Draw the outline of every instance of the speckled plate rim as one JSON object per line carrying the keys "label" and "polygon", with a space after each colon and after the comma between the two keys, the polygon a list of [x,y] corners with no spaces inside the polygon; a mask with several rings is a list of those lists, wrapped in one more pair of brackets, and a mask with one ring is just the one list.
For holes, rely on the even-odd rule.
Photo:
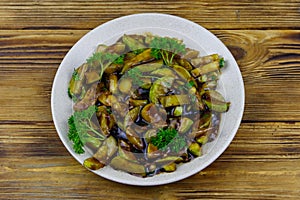
{"label": "speckled plate rim", "polygon": [[68,130],[67,123],[67,119],[72,113],[72,103],[67,94],[68,83],[71,77],[73,70],[86,60],[100,43],[111,44],[125,33],[140,33],[151,32],[158,35],[165,36],[169,36],[183,39],[187,47],[193,48],[199,50],[202,55],[213,53],[217,53],[224,57],[226,61],[226,67],[223,71],[218,88],[228,101],[232,103],[229,111],[222,115],[220,131],[217,140],[208,145],[207,149],[204,155],[190,162],[179,166],[175,172],[169,173],[163,173],[153,177],[145,178],[138,177],[119,171],[113,169],[109,166],[93,172],[104,178],[117,182],[130,185],[145,186],[150,186],[166,184],[178,181],[184,179],[201,171],[217,159],[222,154],[232,141],[239,127],[243,115],[245,98],[244,85],[241,73],[237,64],[233,56],[223,43],[213,34],[201,26],[193,22],[186,19],[171,15],[158,13],[143,13],[125,16],[107,22],[101,25],[84,35],[70,50],[66,55],[59,67],[53,82],[51,98],[51,108],[53,120],[60,139],[69,152],[81,165],[85,159],[91,155],[87,152],[81,155],[76,154],[72,148],[72,143],[68,140],[67,135]]}

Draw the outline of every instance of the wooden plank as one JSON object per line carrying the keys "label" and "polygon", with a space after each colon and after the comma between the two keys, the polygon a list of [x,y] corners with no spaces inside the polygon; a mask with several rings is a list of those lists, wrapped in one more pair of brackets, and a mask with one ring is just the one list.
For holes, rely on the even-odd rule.
{"label": "wooden plank", "polygon": [[59,64],[67,52],[88,30],[80,31],[60,31],[62,30],[46,31],[42,30],[38,31],[6,31],[0,30],[0,63],[2,67],[11,66],[11,64],[28,64],[24,66],[27,68],[34,67],[35,64]]}
{"label": "wooden plank", "polygon": [[8,122],[2,121],[0,124],[0,132],[3,133],[0,137],[0,154],[4,157],[28,157],[40,157],[65,156],[69,156],[65,148],[59,138],[54,126],[53,122],[32,122],[24,121],[20,122],[12,121]]}
{"label": "wooden plank", "polygon": [[[293,123],[273,122],[254,122],[250,123],[242,123],[236,136],[231,145],[218,161],[222,162],[233,161],[244,161],[248,159],[253,159],[260,162],[290,159],[300,159],[300,122]],[[68,156],[57,134],[52,122],[8,122],[2,121],[0,124],[0,130],[3,134],[0,135],[1,151],[1,155],[8,155],[12,158],[31,156],[36,157],[41,156],[45,156],[49,157],[54,156]]]}
{"label": "wooden plank", "polygon": [[[109,1],[97,0],[84,1],[80,0],[65,1],[57,0],[36,0],[32,1],[14,0],[0,0],[0,103],[1,107],[0,118],[0,199],[141,199],[145,200],[156,199],[160,200],[207,199],[300,199],[300,90],[299,86],[300,80],[300,0],[254,1],[189,0],[169,1],[113,0]],[[106,180],[88,171],[69,154],[57,135],[51,116],[50,101],[52,82],[56,71],[62,59],[75,42],[91,29],[116,17],[142,12],[159,12],[176,15],[193,21],[207,28],[219,37],[235,56],[244,78],[246,93],[246,106],[242,124],[235,138],[223,154],[210,166],[191,177],[176,183],[154,187],[137,187],[124,185]]]}
{"label": "wooden plank", "polygon": [[5,134],[0,134],[0,148],[1,152],[0,163],[0,172],[1,198],[6,199],[76,199],[88,197],[94,199],[195,199],[220,199],[224,198],[231,199],[280,199],[284,198],[295,199],[300,196],[300,144],[300,123],[275,123],[271,122],[253,123],[243,123],[229,148],[211,165],[201,172],[187,179],[172,184],[154,187],[136,187],[123,185],[106,180],[86,170],[74,159],[67,153],[55,132],[52,123],[41,122],[34,124],[0,124],[0,132]]}
{"label": "wooden plank", "polygon": [[246,104],[244,120],[248,120],[269,121],[267,120],[280,121],[297,120],[300,116],[300,109],[298,103],[294,100],[300,98],[300,89],[298,86],[300,82],[300,31],[290,31],[286,30],[278,31],[227,31],[213,31],[224,43],[228,47],[235,57],[240,67],[245,84],[246,100]]}
{"label": "wooden plank", "polygon": [[[300,123],[275,123],[269,122],[267,123],[242,123],[238,133],[228,150],[228,157],[226,152],[222,157],[220,161],[230,161],[243,159],[243,156],[247,158],[252,158],[262,162],[267,160],[286,159],[300,159]],[[1,155],[10,155],[10,157],[31,156],[39,156],[43,154],[45,156],[51,156],[66,155],[62,144],[57,135],[52,122],[2,122],[0,125],[0,129],[3,134],[0,136],[1,146]],[[22,148],[22,151],[17,150]]]}
{"label": "wooden plank", "polygon": [[0,120],[19,121],[50,121],[52,120],[50,108],[50,102],[52,83],[53,78],[57,68],[45,65],[37,69],[31,68],[33,69],[21,69],[22,65],[18,69],[7,71],[2,65],[0,70],[1,72],[0,79],[0,86],[1,84],[0,93],[2,96],[0,100],[1,107]]}
{"label": "wooden plank", "polygon": [[[229,164],[225,163],[217,162],[206,169],[201,173],[179,182],[162,186],[150,187],[136,187],[118,184],[99,177],[74,163],[74,159],[64,158],[41,159],[29,157],[27,160],[23,161],[19,164],[19,160],[11,159],[4,160],[0,158],[1,163],[4,161],[16,164],[4,167],[5,172],[0,174],[1,178],[0,182],[1,186],[1,198],[8,199],[87,199],[123,199],[149,200],[154,199],[174,200],[181,199],[264,199],[268,200],[281,199],[296,199],[300,196],[299,189],[299,162],[294,161],[261,163],[262,162],[233,162]],[[228,168],[223,171],[218,168],[224,165]],[[256,168],[262,165],[261,171],[251,170]],[[26,165],[26,169],[22,168]],[[279,168],[277,166],[285,166]]]}
{"label": "wooden plank", "polygon": [[105,1],[89,1],[77,0],[73,1],[47,0],[42,1],[2,0],[0,3],[0,29],[91,29],[109,20],[126,15],[130,14],[148,12],[159,12],[181,16],[200,24],[209,29],[259,29],[282,28],[289,28],[296,29],[300,27],[299,0],[257,1],[244,1],[234,0],[225,2],[220,0],[204,1],[197,0],[177,1],[130,1],[121,0]]}
{"label": "wooden plank", "polygon": [[[300,82],[300,31],[296,30],[251,30],[221,31],[215,30],[214,32],[225,44],[231,51],[235,57],[241,69],[245,84],[246,94],[246,104],[244,116],[244,121],[299,121],[300,117],[300,89],[298,86]],[[64,56],[74,43],[88,31],[68,31],[64,30],[56,31],[42,31],[38,30],[16,31],[13,33],[3,30],[0,33],[0,86],[0,93],[4,94],[0,100],[3,112],[0,113],[0,120],[17,120],[24,121],[24,115],[28,121],[51,121],[50,106],[50,99],[52,83],[56,71],[60,63]]]}

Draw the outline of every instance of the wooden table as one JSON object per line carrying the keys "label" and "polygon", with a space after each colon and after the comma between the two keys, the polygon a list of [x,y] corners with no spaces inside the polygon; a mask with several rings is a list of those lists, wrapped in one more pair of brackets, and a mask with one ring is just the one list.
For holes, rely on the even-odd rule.
{"label": "wooden table", "polygon": [[[0,142],[0,199],[181,199],[300,199],[300,193],[300,4],[300,0],[230,1],[213,0],[145,1],[138,0],[86,1],[34,0],[30,1],[14,0],[1,0],[0,5]],[[124,15],[144,12],[159,12],[177,15],[193,21],[205,27],[221,39],[234,55],[240,67],[244,79],[246,92],[246,105],[242,123],[236,136],[227,150],[213,164],[194,176],[172,184],[154,187],[137,187],[124,185],[106,180],[86,170],[69,154],[58,137],[51,117],[50,100],[52,83],[57,69],[64,56],[74,43],[90,30],[107,21]]]}

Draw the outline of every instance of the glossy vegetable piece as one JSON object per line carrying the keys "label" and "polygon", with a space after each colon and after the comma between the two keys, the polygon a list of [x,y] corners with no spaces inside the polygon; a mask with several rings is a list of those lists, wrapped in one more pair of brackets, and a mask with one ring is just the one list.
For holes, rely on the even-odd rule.
{"label": "glossy vegetable piece", "polygon": [[85,167],[91,170],[97,170],[104,167],[105,165],[95,158],[94,157],[90,157],[90,158],[85,159],[83,164],[84,166]]}
{"label": "glossy vegetable piece", "polygon": [[151,71],[151,75],[153,75],[161,77],[174,77],[175,79],[176,75],[172,69],[170,68],[163,67],[165,68],[161,68],[156,70],[152,72]]}
{"label": "glossy vegetable piece", "polygon": [[128,35],[124,34],[122,38],[122,40],[126,46],[128,46],[131,51],[141,49],[143,49],[147,47],[141,42],[130,35]]}
{"label": "glossy vegetable piece", "polygon": [[83,64],[75,70],[71,78],[69,85],[69,93],[71,96],[80,95],[80,94],[82,90],[84,80],[86,71],[87,71],[88,67],[88,65],[87,64]]}
{"label": "glossy vegetable piece", "polygon": [[200,118],[199,125],[198,129],[206,128],[210,126],[212,118],[212,114],[211,113],[207,113],[205,114]]}
{"label": "glossy vegetable piece", "polygon": [[141,72],[143,73],[147,72],[151,72],[158,69],[162,67],[163,63],[163,61],[161,60],[157,60],[157,61],[149,63],[147,63],[136,66],[134,67],[137,69]]}
{"label": "glossy vegetable piece", "polygon": [[218,82],[217,84],[217,81],[211,81],[204,83],[202,86],[202,88],[205,90],[211,90],[209,89],[215,90],[217,86]]}
{"label": "glossy vegetable piece", "polygon": [[189,135],[189,138],[193,139],[194,138],[198,138],[202,136],[207,135],[207,133],[212,131],[213,127],[199,128],[194,128],[194,125],[196,126],[195,127],[199,127],[199,124],[196,125],[195,124],[199,122],[195,122],[192,129],[192,131]]}
{"label": "glossy vegetable piece", "polygon": [[202,75],[197,78],[197,79],[200,83],[211,82],[209,81],[214,81],[218,80],[220,75],[221,75],[221,72],[218,70],[216,71],[205,74]]}
{"label": "glossy vegetable piece", "polygon": [[118,141],[119,147],[125,150],[126,151],[130,151],[131,149],[130,143],[129,145],[127,139],[126,141],[122,139],[119,139]]}
{"label": "glossy vegetable piece", "polygon": [[176,106],[176,107],[173,112],[173,114],[176,118],[177,117],[181,116],[183,112],[183,108],[180,106]]}
{"label": "glossy vegetable piece", "polygon": [[176,164],[174,163],[170,163],[166,165],[165,164],[162,168],[162,171],[167,172],[174,172],[176,169]]}
{"label": "glossy vegetable piece", "polygon": [[215,90],[207,90],[206,92],[205,90],[205,94],[209,97],[210,100],[211,98],[211,101],[225,102],[225,99],[222,94]]}
{"label": "glossy vegetable piece", "polygon": [[[122,118],[125,117],[128,112],[128,105],[125,103],[119,102],[116,102],[112,103],[112,109],[113,113],[114,113],[121,116]],[[122,122],[123,124],[123,121]]]}
{"label": "glossy vegetable piece", "polygon": [[132,160],[132,161],[136,160],[136,157],[135,156],[131,151],[123,149],[120,145],[118,149],[119,156],[121,156],[121,157],[126,159],[127,160]]}
{"label": "glossy vegetable piece", "polygon": [[201,136],[197,138],[196,139],[197,142],[202,145],[206,144],[208,141],[208,136],[204,135]]}
{"label": "glossy vegetable piece", "polygon": [[112,98],[114,98],[109,91],[103,91],[105,92],[101,92],[98,97],[99,103],[100,101],[103,105],[107,106],[111,106]]}
{"label": "glossy vegetable piece", "polygon": [[97,99],[96,92],[97,87],[97,83],[94,83],[87,91],[82,99],[74,104],[73,108],[75,111],[79,111],[86,110],[89,106],[94,105]]}
{"label": "glossy vegetable piece", "polygon": [[157,130],[155,129],[148,129],[144,135],[144,137],[147,143],[150,143],[151,139],[151,137],[155,137],[157,134]]}
{"label": "glossy vegetable piece", "polygon": [[149,143],[147,147],[147,156],[149,159],[153,159],[158,157],[161,156],[162,152],[158,150],[157,146],[156,146],[151,143]]}
{"label": "glossy vegetable piece", "polygon": [[121,42],[118,42],[110,46],[108,46],[105,50],[106,52],[119,54],[119,55],[123,53],[124,53],[126,46],[125,44]]}
{"label": "glossy vegetable piece", "polygon": [[135,107],[138,106],[143,106],[147,104],[148,102],[148,100],[146,99],[140,99],[142,100],[134,99],[130,98],[129,100],[129,104]]}
{"label": "glossy vegetable piece", "polygon": [[152,79],[149,77],[141,77],[140,79],[142,83],[139,87],[143,88],[144,89],[150,89],[152,85]]}
{"label": "glossy vegetable piece", "polygon": [[151,49],[146,49],[146,50],[139,54],[129,60],[125,61],[124,66],[121,72],[121,74],[123,74],[132,67],[136,65],[137,65],[154,60],[154,59],[151,54]]}
{"label": "glossy vegetable piece", "polygon": [[[84,134],[86,135],[81,135],[81,137],[80,137],[85,146],[86,146],[93,150],[97,150],[100,146],[102,144],[102,140],[101,142],[100,138],[92,136],[91,134]],[[97,130],[99,128],[97,127],[93,127]]]}
{"label": "glossy vegetable piece", "polygon": [[173,65],[173,68],[179,76],[185,80],[189,80],[191,76],[189,72],[183,67],[178,65]]}
{"label": "glossy vegetable piece", "polygon": [[210,101],[204,100],[205,104],[212,110],[218,112],[226,112],[228,111],[230,106],[230,102],[224,102],[214,101]]}
{"label": "glossy vegetable piece", "polygon": [[101,44],[97,46],[96,52],[105,52],[108,47],[108,46],[104,44]]}
{"label": "glossy vegetable piece", "polygon": [[114,155],[114,154],[117,150],[117,143],[114,137],[113,136],[109,136],[106,140],[106,144],[108,148],[108,150],[107,157],[109,158]]}
{"label": "glossy vegetable piece", "polygon": [[116,123],[116,121],[114,120],[116,120],[113,114],[111,113],[112,114],[107,114],[108,126],[109,130],[111,130]]}
{"label": "glossy vegetable piece", "polygon": [[197,58],[199,54],[199,51],[193,49],[187,48],[186,49],[186,53],[181,57],[184,59],[191,60],[189,59]]}
{"label": "glossy vegetable piece", "polygon": [[179,123],[179,122],[177,118],[169,118],[170,123],[169,124],[169,128],[176,129],[177,129],[177,126],[178,128],[180,124]]}
{"label": "glossy vegetable piece", "polygon": [[131,127],[127,127],[126,132],[127,139],[129,140],[131,144],[133,144],[135,148],[139,149],[143,149],[144,145],[142,140]]}
{"label": "glossy vegetable piece", "polygon": [[109,136],[109,130],[110,130],[108,126],[108,122],[106,116],[108,116],[104,113],[101,113],[101,116],[97,119],[99,120],[99,124],[103,134],[107,136],[108,134]]}
{"label": "glossy vegetable piece", "polygon": [[119,90],[123,93],[127,94],[131,91],[132,85],[132,80],[129,78],[121,78],[121,80],[119,82]]}
{"label": "glossy vegetable piece", "polygon": [[191,64],[196,68],[200,66],[205,65],[212,62],[217,60],[219,59],[219,55],[217,54],[210,54],[212,55],[202,56],[204,57],[199,57],[192,59],[191,60]]}
{"label": "glossy vegetable piece", "polygon": [[130,173],[137,174],[144,176],[146,173],[145,167],[144,166],[131,161],[124,158],[120,156],[117,156],[113,158],[110,163],[110,166],[115,169],[125,171]]}
{"label": "glossy vegetable piece", "polygon": [[181,66],[185,68],[185,69],[189,71],[193,69],[193,67],[189,61],[183,58],[179,57],[177,59],[176,57],[176,62]]}
{"label": "glossy vegetable piece", "polygon": [[146,32],[148,33],[145,33],[145,41],[144,39],[145,44],[149,45],[154,38],[156,36],[154,35],[150,32]]}
{"label": "glossy vegetable piece", "polygon": [[208,72],[218,71],[220,68],[220,60],[215,60],[217,61],[214,61],[203,66],[201,66],[192,70],[191,73],[194,76],[192,77],[197,77],[203,74],[210,73]]}
{"label": "glossy vegetable piece", "polygon": [[148,173],[152,173],[156,171],[154,170],[157,170],[157,166],[153,163],[151,164],[147,167],[147,171]]}
{"label": "glossy vegetable piece", "polygon": [[117,143],[114,137],[112,136],[110,136],[104,140],[102,144],[95,154],[92,156],[101,162],[103,163],[107,163],[108,160],[115,154],[118,149]]}
{"label": "glossy vegetable piece", "polygon": [[130,126],[137,118],[139,114],[140,108],[141,107],[134,107],[133,109],[129,110],[124,119],[124,127]]}
{"label": "glossy vegetable piece", "polygon": [[168,95],[170,96],[165,96],[159,97],[159,102],[164,106],[162,107],[167,107],[178,106],[191,103],[191,101],[188,95]]}
{"label": "glossy vegetable piece", "polygon": [[143,118],[145,120],[150,123],[154,125],[157,124],[165,124],[165,121],[167,117],[167,113],[166,113],[165,109],[161,108],[156,105],[152,103],[150,103],[143,107],[141,111],[141,115]]}
{"label": "glossy vegetable piece", "polygon": [[87,84],[90,84],[100,80],[100,77],[99,72],[95,71],[97,70],[93,70],[85,73],[86,81]]}
{"label": "glossy vegetable piece", "polygon": [[118,78],[115,74],[111,74],[110,76],[109,74],[109,90],[111,93],[115,93],[117,91],[118,87]]}
{"label": "glossy vegetable piece", "polygon": [[189,94],[194,95],[198,95],[196,94],[197,90],[195,87],[191,87],[189,90]]}
{"label": "glossy vegetable piece", "polygon": [[202,152],[201,147],[198,143],[194,142],[189,146],[188,150],[193,154],[193,155],[198,157],[201,156]]}
{"label": "glossy vegetable piece", "polygon": [[123,65],[121,64],[111,63],[110,65],[105,68],[104,72],[107,74],[111,74],[116,72],[122,69]]}
{"label": "glossy vegetable piece", "polygon": [[151,102],[156,104],[160,102],[159,101],[158,98],[165,95],[171,87],[175,79],[172,77],[162,77],[154,82],[150,89],[149,96],[149,98]]}
{"label": "glossy vegetable piece", "polygon": [[192,126],[193,124],[193,120],[190,119],[186,117],[182,117],[181,120],[180,126],[178,130],[179,133],[184,133],[188,131]]}
{"label": "glossy vegetable piece", "polygon": [[183,158],[178,156],[169,156],[162,158],[155,161],[155,163],[159,164],[168,163],[179,163],[183,161]]}

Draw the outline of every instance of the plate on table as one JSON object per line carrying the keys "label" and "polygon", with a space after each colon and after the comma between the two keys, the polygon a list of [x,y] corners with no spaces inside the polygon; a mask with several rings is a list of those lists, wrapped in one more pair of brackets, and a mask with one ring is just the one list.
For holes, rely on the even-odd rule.
{"label": "plate on table", "polygon": [[74,152],[72,143],[68,138],[68,119],[73,113],[73,104],[67,93],[69,82],[72,76],[74,69],[86,61],[87,58],[91,56],[99,44],[103,44],[110,45],[114,43],[125,34],[140,34],[151,33],[163,37],[177,38],[183,41],[187,47],[199,51],[201,56],[216,53],[222,56],[226,62],[226,67],[222,70],[222,74],[219,79],[217,89],[230,104],[230,108],[227,113],[222,113],[218,135],[213,142],[207,143],[203,151],[203,155],[179,166],[176,171],[169,173],[162,173],[149,177],[138,177],[122,171],[115,170],[109,166],[93,171],[93,172],[102,177],[113,181],[125,184],[143,186],[148,186],[165,184],[175,182],[184,179],[201,171],[217,159],[222,154],[232,141],[239,127],[242,117],[244,109],[244,86],[241,74],[238,66],[233,56],[223,43],[213,34],[201,26],[193,22],[186,19],[171,15],[155,13],[147,13],[124,16],[107,22],[101,25],[89,32],[78,41],[69,51],[58,68],[53,84],[51,100],[51,105],[53,120],[59,136],[64,145],[70,153],[79,163],[83,164],[84,160],[92,156],[87,150],[84,154],[78,154]]}

